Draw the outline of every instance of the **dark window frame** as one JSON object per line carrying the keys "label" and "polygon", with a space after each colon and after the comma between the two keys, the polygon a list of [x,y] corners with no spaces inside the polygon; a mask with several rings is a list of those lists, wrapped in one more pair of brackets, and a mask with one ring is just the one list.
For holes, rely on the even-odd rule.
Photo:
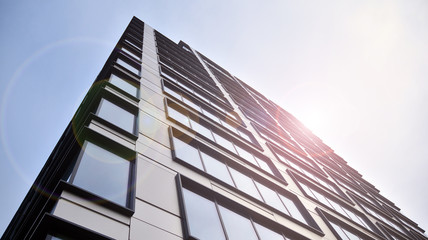
{"label": "dark window frame", "polygon": [[[267,144],[268,147],[274,155],[277,160],[278,161],[282,163],[288,167],[294,169],[294,167],[293,167],[288,164],[283,162],[278,156],[278,154],[286,155],[286,156],[291,158],[292,159],[286,158],[291,161],[297,165],[303,165],[302,168],[309,171],[314,172],[315,175],[318,175],[323,177],[327,177],[328,176],[324,173],[322,171],[311,159],[304,159],[307,161],[311,163],[312,164],[309,164],[298,159],[291,154],[274,145],[269,142]],[[279,151],[280,153],[277,152]]]}
{"label": "dark window frame", "polygon": [[321,208],[316,207],[315,209],[318,214],[322,219],[327,226],[337,239],[341,240],[342,239],[333,227],[330,222],[330,221],[335,223],[337,225],[356,235],[361,238],[369,240],[377,240],[372,237],[356,229],[352,226],[344,222],[332,215],[325,211],[320,209]]}
{"label": "dark window frame", "polygon": [[289,169],[286,170],[286,171],[290,177],[291,177],[298,187],[307,198],[313,199],[312,197],[306,194],[304,190],[300,184],[300,182],[303,182],[312,186],[316,189],[325,193],[334,198],[339,199],[348,203],[351,205],[355,205],[347,196],[343,191],[332,182],[330,180],[326,180],[331,183],[332,183],[332,187],[339,191],[339,193],[334,192],[329,189],[328,189],[312,180],[310,180],[300,175],[303,175],[296,172],[294,172]]}
{"label": "dark window frame", "polygon": [[[204,118],[201,118],[199,113],[195,113],[187,109],[187,105],[185,104],[177,103],[176,101],[169,98],[165,98],[164,103],[166,111],[165,110],[167,119],[179,125],[196,134],[200,137],[215,144],[215,142],[202,135],[196,131],[192,128],[185,125],[179,121],[170,116],[168,109],[170,107],[179,112],[180,112],[190,120],[197,121],[202,125],[203,125],[213,133],[214,133],[228,139],[232,139],[233,144],[245,149],[249,151],[258,157],[266,159],[267,158],[263,156],[250,147],[246,147],[246,143],[249,144],[253,147],[260,151],[264,151],[256,139],[251,133],[240,126],[236,127],[236,132],[231,131],[230,129],[217,123],[213,124],[211,120],[209,121]],[[245,138],[239,135],[237,131],[248,133],[247,137],[253,141],[249,141]],[[245,144],[241,143],[240,141],[244,142]],[[221,126],[221,128],[217,126]]]}
{"label": "dark window frame", "polygon": [[[114,58],[114,65],[119,67],[122,70],[134,76],[135,77],[140,78],[141,76],[141,63],[136,60],[135,61],[133,57],[130,57],[122,51],[120,51],[120,50],[116,52],[116,56]],[[129,70],[126,66],[122,66],[121,64],[116,61],[119,59],[130,65],[130,66],[136,68],[134,69],[138,71],[138,74]]]}
{"label": "dark window frame", "polygon": [[[105,88],[107,81],[104,86],[96,98],[92,103],[91,107],[91,113],[86,117],[99,121],[106,126],[111,128],[119,133],[124,135],[134,140],[138,139],[138,123],[139,115],[138,117],[139,109],[137,105],[138,101],[134,104],[115,94]],[[132,132],[128,132],[128,131],[105,119],[97,115],[101,105],[102,99],[106,99],[108,101],[128,112],[134,115],[133,128]],[[86,123],[89,124],[89,122]]]}
{"label": "dark window frame", "polygon": [[[74,158],[71,162],[65,174],[62,179],[63,185],[59,190],[66,189],[71,191],[82,197],[92,201],[96,199],[104,201],[98,201],[101,205],[111,209],[122,213],[126,215],[132,215],[135,208],[136,184],[136,157],[137,153],[133,150],[89,128],[85,127],[85,128],[79,140],[80,144],[80,150],[76,152]],[[125,160],[130,162],[129,171],[126,206],[121,205],[78,186],[72,184],[72,181],[79,167],[79,163],[81,159],[84,149],[83,145],[86,140],[114,154],[119,156]]]}
{"label": "dark window frame", "polygon": [[[129,98],[136,102],[138,102],[140,97],[140,82],[135,80],[136,79],[131,78],[125,74],[121,71],[117,69],[118,70],[114,70],[109,73],[107,78],[106,79],[107,84],[106,85],[112,88]],[[111,75],[115,75],[119,78],[135,87],[137,91],[135,96],[127,92],[126,91],[110,82]]]}
{"label": "dark window frame", "polygon": [[[172,148],[172,152],[173,160],[216,182],[227,188],[239,193],[241,195],[263,206],[292,221],[297,223],[305,228],[317,231],[321,231],[315,221],[310,215],[307,210],[297,197],[283,188],[262,177],[258,174],[239,164],[209,147],[176,129],[171,128],[170,129],[170,140]],[[175,152],[173,140],[174,137],[186,142],[200,151],[202,145],[202,152],[212,156],[224,156],[221,158],[227,166],[231,166],[235,170],[249,177],[254,181],[256,181],[272,189],[276,192],[291,200],[294,204],[306,222],[302,222],[284,213],[262,201],[235,187],[228,184],[204,171],[194,166],[179,158]],[[260,190],[256,187],[257,191]],[[175,135],[173,131],[176,131]],[[282,180],[287,184],[285,180]],[[226,159],[229,161],[224,161]]]}
{"label": "dark window frame", "polygon": [[[408,238],[408,237],[412,236],[408,229],[405,228],[402,223],[395,219],[394,219],[392,215],[388,216],[389,213],[380,209],[381,208],[373,207],[374,205],[370,203],[356,195],[352,194],[350,194],[351,196],[360,208],[362,208],[365,213],[370,216],[376,219],[376,223],[377,227],[382,225],[385,229],[386,228],[403,237],[404,236]],[[401,232],[396,229],[392,227],[386,222],[384,222],[384,220],[377,217],[370,213],[366,208],[370,208],[370,210],[375,212],[385,218],[389,221],[394,223],[404,232]]]}
{"label": "dark window frame", "polygon": [[[182,227],[184,239],[189,240],[198,240],[195,237],[190,235],[187,214],[182,189],[184,188],[210,200],[215,202],[216,206],[219,205],[228,209],[242,216],[247,218],[251,221],[257,222],[259,224],[288,238],[306,240],[307,238],[277,222],[274,221],[224,196],[182,175],[177,174],[176,179],[178,199],[179,199],[179,207],[181,216],[183,216],[182,221]],[[318,229],[312,226],[306,225],[302,225],[303,227],[320,236],[325,236],[317,224]]]}
{"label": "dark window frame", "polygon": [[[330,206],[325,204],[319,200],[314,198],[313,197],[308,195],[304,189],[301,186],[301,184],[299,180],[298,185],[298,186],[302,191],[305,196],[314,201],[325,208],[329,209],[329,210],[353,223],[358,225],[361,227],[366,229],[376,235],[382,236],[382,234],[376,226],[368,219],[366,215],[360,212],[353,208],[351,207],[356,205],[355,204],[351,202],[345,201],[346,203],[352,205],[350,206],[343,203],[344,201],[336,196],[327,192],[325,190],[318,188],[320,187],[315,187],[315,190],[310,187],[309,187],[312,191],[316,191],[320,194],[327,198],[329,201],[333,201],[337,204],[351,212],[352,212],[360,217],[370,228],[371,229],[368,229],[361,225],[360,223],[356,222],[334,209]],[[309,183],[309,185],[307,181],[304,181],[306,185],[314,186],[313,184]]]}

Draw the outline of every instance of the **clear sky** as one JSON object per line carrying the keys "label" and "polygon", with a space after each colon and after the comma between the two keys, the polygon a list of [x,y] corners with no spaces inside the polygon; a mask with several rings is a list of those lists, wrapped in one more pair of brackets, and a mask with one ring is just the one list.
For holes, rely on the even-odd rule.
{"label": "clear sky", "polygon": [[132,17],[136,16],[176,42],[184,41],[292,113],[368,180],[381,190],[382,194],[402,208],[402,212],[428,231],[428,143],[428,2],[424,0],[332,0],[328,1],[300,0],[237,1],[233,0],[201,1],[196,0],[172,1],[163,0],[145,1],[76,1],[5,1],[0,1],[0,192],[0,235],[5,229],[97,74]]}

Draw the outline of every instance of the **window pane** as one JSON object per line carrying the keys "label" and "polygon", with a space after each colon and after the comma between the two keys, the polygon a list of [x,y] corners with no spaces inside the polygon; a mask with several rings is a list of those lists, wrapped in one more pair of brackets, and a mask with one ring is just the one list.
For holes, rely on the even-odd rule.
{"label": "window pane", "polygon": [[237,130],[240,136],[247,140],[247,141],[252,142],[253,142],[249,136],[248,135],[248,134],[241,131]]}
{"label": "window pane", "polygon": [[198,104],[193,103],[193,101],[189,99],[184,96],[183,97],[183,102],[190,106],[191,107],[199,112],[201,111],[201,109]]}
{"label": "window pane", "polygon": [[208,173],[213,176],[218,178],[223,181],[233,186],[235,186],[234,185],[228,170],[225,164],[206,154],[202,152],[201,151],[202,159],[206,168],[207,173]]}
{"label": "window pane", "polygon": [[220,123],[225,127],[229,129],[231,131],[235,133],[237,133],[237,129],[230,124],[226,121],[220,119]]}
{"label": "window pane", "polygon": [[219,135],[215,133],[213,133],[214,136],[217,143],[223,147],[224,147],[234,153],[236,153],[236,151],[233,145],[230,141]]}
{"label": "window pane", "polygon": [[204,109],[202,109],[204,115],[205,115],[211,119],[212,120],[219,123],[220,121],[218,117],[212,114],[208,111],[207,111]]}
{"label": "window pane", "polygon": [[125,43],[126,42],[131,45],[141,50],[141,46],[136,45],[135,43],[130,41],[127,39],[125,39]]}
{"label": "window pane", "polygon": [[135,53],[123,47],[120,49],[133,57],[138,60],[141,60],[141,56],[139,56]]}
{"label": "window pane", "polygon": [[192,129],[211,140],[214,141],[213,134],[212,136],[211,130],[210,130],[204,126],[200,124],[192,119],[190,120]]}
{"label": "window pane", "polygon": [[292,200],[280,194],[279,195],[282,201],[289,211],[292,217],[304,223],[306,223],[306,221],[299,210],[298,209],[295,204]]}
{"label": "window pane", "polygon": [[228,237],[231,240],[252,240],[252,239],[256,240],[258,239],[255,232],[250,220],[226,208],[219,206],[220,211],[223,222],[225,226]]}
{"label": "window pane", "polygon": [[137,97],[137,91],[138,91],[136,87],[130,83],[115,75],[116,74],[111,74],[110,79],[109,81],[114,85],[125,91],[133,96]]}
{"label": "window pane", "polygon": [[90,142],[85,142],[86,146],[84,148],[77,171],[74,177],[73,184],[92,192],[107,199],[122,205],[126,205],[127,199],[128,186],[130,166],[130,162]]}
{"label": "window pane", "polygon": [[230,171],[235,182],[237,188],[242,191],[260,200],[261,201],[263,201],[257,189],[254,184],[253,180],[247,176],[239,172],[232,168],[229,168]]}
{"label": "window pane", "polygon": [[342,230],[342,228],[341,228],[335,224],[334,223],[330,223],[333,227],[336,232],[343,240],[347,240],[349,239],[346,235]]}
{"label": "window pane", "polygon": [[264,185],[257,182],[256,183],[256,184],[263,198],[267,204],[275,208],[288,215],[289,215],[288,211],[287,210],[284,206],[276,192],[265,186]]}
{"label": "window pane", "polygon": [[202,240],[218,240],[225,239],[224,233],[218,215],[214,202],[211,201],[188,190],[183,188],[183,195],[185,202],[188,223],[190,229],[190,233],[192,236]]}
{"label": "window pane", "polygon": [[140,71],[138,69],[131,65],[119,58],[115,61],[119,64],[130,71],[138,75],[139,75]]}
{"label": "window pane", "polygon": [[108,121],[129,132],[134,133],[135,115],[114,104],[109,101],[105,99],[102,99],[101,102],[99,110],[97,115],[102,118]]}
{"label": "window pane", "polygon": [[170,117],[184,125],[188,127],[190,127],[188,116],[180,112],[169,106],[168,107],[168,113],[169,117]]}
{"label": "window pane", "polygon": [[260,159],[255,156],[254,156],[257,162],[260,167],[261,168],[266,171],[272,174],[273,175],[274,175],[271,169],[267,163],[263,160]]}
{"label": "window pane", "polygon": [[257,223],[254,224],[261,240],[284,240],[284,239],[282,235],[267,228]]}
{"label": "window pane", "polygon": [[236,145],[235,146],[237,151],[239,155],[247,161],[257,166],[258,166],[258,165],[252,154],[247,151]]}
{"label": "window pane", "polygon": [[180,94],[171,89],[166,86],[164,86],[164,90],[167,94],[168,93],[174,97],[180,100],[181,101],[182,99]]}
{"label": "window pane", "polygon": [[202,170],[203,170],[203,168],[198,151],[197,149],[190,145],[176,138],[173,138],[174,148],[176,157]]}

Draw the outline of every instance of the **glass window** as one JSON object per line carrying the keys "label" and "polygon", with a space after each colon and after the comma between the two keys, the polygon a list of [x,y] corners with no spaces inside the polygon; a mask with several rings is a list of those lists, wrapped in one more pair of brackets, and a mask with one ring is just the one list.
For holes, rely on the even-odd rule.
{"label": "glass window", "polygon": [[126,42],[131,45],[139,49],[141,49],[141,46],[139,46],[136,44],[132,42],[127,39],[125,39],[125,43]]}
{"label": "glass window", "polygon": [[363,238],[361,238],[338,225],[334,223],[330,222],[334,229],[341,238],[345,240],[360,240]]}
{"label": "glass window", "polygon": [[102,99],[98,111],[97,115],[113,124],[114,124],[123,129],[131,133],[134,133],[135,117],[135,115],[118,106],[107,100],[106,99]]}
{"label": "glass window", "polygon": [[173,90],[166,86],[164,86],[164,91],[167,93],[180,100],[182,100],[182,99],[181,95]]}
{"label": "glass window", "polygon": [[109,81],[114,85],[118,87],[128,93],[135,97],[137,97],[138,90],[134,85],[123,79],[114,74],[111,74]]}
{"label": "glass window", "polygon": [[183,196],[185,201],[186,213],[191,237],[192,236],[202,240],[218,240],[225,239],[225,237],[216,208],[215,203],[186,189],[183,189]]}
{"label": "glass window", "polygon": [[190,164],[191,165],[203,170],[202,162],[201,162],[198,150],[192,146],[176,138],[173,138],[174,148],[176,157]]}
{"label": "glass window", "polygon": [[126,62],[119,58],[115,61],[119,64],[133,73],[136,73],[134,74],[138,75],[140,74],[140,70]]}
{"label": "glass window", "polygon": [[249,219],[242,216],[226,208],[219,206],[220,211],[223,222],[225,226],[228,237],[231,240],[256,240],[258,239],[251,222]]}
{"label": "glass window", "polygon": [[169,106],[168,107],[168,113],[169,117],[170,117],[184,125],[188,127],[190,127],[188,116],[180,112]]}
{"label": "glass window", "polygon": [[266,203],[271,206],[275,208],[288,215],[290,215],[289,214],[287,210],[284,206],[276,192],[260,183],[256,182],[256,184],[258,188]]}
{"label": "glass window", "polygon": [[141,60],[141,56],[139,56],[135,53],[131,51],[126,48],[122,47],[122,48],[121,50],[125,52],[129,55],[130,55],[136,59],[139,60]]}
{"label": "glass window", "polygon": [[202,152],[201,153],[202,157],[206,170],[206,172],[233,186],[234,186],[232,179],[226,165],[225,164],[210,156]]}
{"label": "glass window", "polygon": [[195,120],[192,119],[190,120],[192,129],[211,140],[214,141],[214,139],[210,129],[209,129],[195,121]]}
{"label": "glass window", "polygon": [[236,127],[232,126],[231,123],[228,122],[220,119],[220,121],[221,125],[222,125],[231,131],[235,133],[237,133],[237,131]]}
{"label": "glass window", "polygon": [[240,147],[236,145],[235,146],[237,151],[239,155],[247,161],[257,166],[258,166],[258,165],[253,156],[253,155],[246,150],[245,150]]}
{"label": "glass window", "polygon": [[245,175],[232,168],[229,168],[236,185],[236,187],[240,190],[261,201],[263,201],[252,179]]}
{"label": "glass window", "polygon": [[86,141],[84,145],[83,152],[80,157],[79,165],[73,179],[73,184],[118,204],[126,206],[129,186],[130,161],[127,160],[90,142]]}
{"label": "glass window", "polygon": [[217,143],[223,147],[224,147],[234,153],[236,153],[236,151],[233,145],[230,141],[219,135],[215,133],[213,133],[214,136]]}
{"label": "glass window", "polygon": [[250,142],[253,142],[249,136],[248,135],[248,134],[243,132],[239,130],[237,130],[240,136]]}
{"label": "glass window", "polygon": [[201,111],[201,109],[198,104],[193,103],[193,101],[185,97],[183,97],[183,102],[190,106],[191,107],[199,112]]}
{"label": "glass window", "polygon": [[295,204],[292,200],[280,194],[279,195],[282,201],[287,208],[290,213],[291,216],[296,219],[304,223],[306,223],[306,222],[305,218],[304,218],[299,210]]}
{"label": "glass window", "polygon": [[258,157],[254,156],[257,162],[260,167],[261,168],[266,171],[272,174],[273,175],[274,175],[271,169],[268,164],[268,163],[263,160],[259,159]]}
{"label": "glass window", "polygon": [[284,237],[280,234],[269,229],[257,223],[254,223],[256,229],[261,240],[284,240]]}
{"label": "glass window", "polygon": [[203,114],[204,114],[212,120],[218,123],[220,122],[219,118],[208,111],[205,110],[205,109],[201,109],[203,110]]}

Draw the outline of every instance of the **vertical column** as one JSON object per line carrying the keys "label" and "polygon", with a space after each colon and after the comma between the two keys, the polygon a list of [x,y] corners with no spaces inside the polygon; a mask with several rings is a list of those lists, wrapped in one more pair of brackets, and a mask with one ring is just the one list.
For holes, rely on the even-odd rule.
{"label": "vertical column", "polygon": [[139,121],[139,134],[136,145],[137,159],[136,193],[135,206],[135,212],[131,220],[130,239],[140,239],[143,237],[149,239],[156,239],[177,240],[182,239],[181,221],[179,211],[175,179],[176,173],[168,168],[168,164],[172,161],[169,138],[167,121],[165,112],[164,97],[162,92],[161,81],[155,35],[154,29],[145,23],[144,29],[143,50],[140,86]]}

